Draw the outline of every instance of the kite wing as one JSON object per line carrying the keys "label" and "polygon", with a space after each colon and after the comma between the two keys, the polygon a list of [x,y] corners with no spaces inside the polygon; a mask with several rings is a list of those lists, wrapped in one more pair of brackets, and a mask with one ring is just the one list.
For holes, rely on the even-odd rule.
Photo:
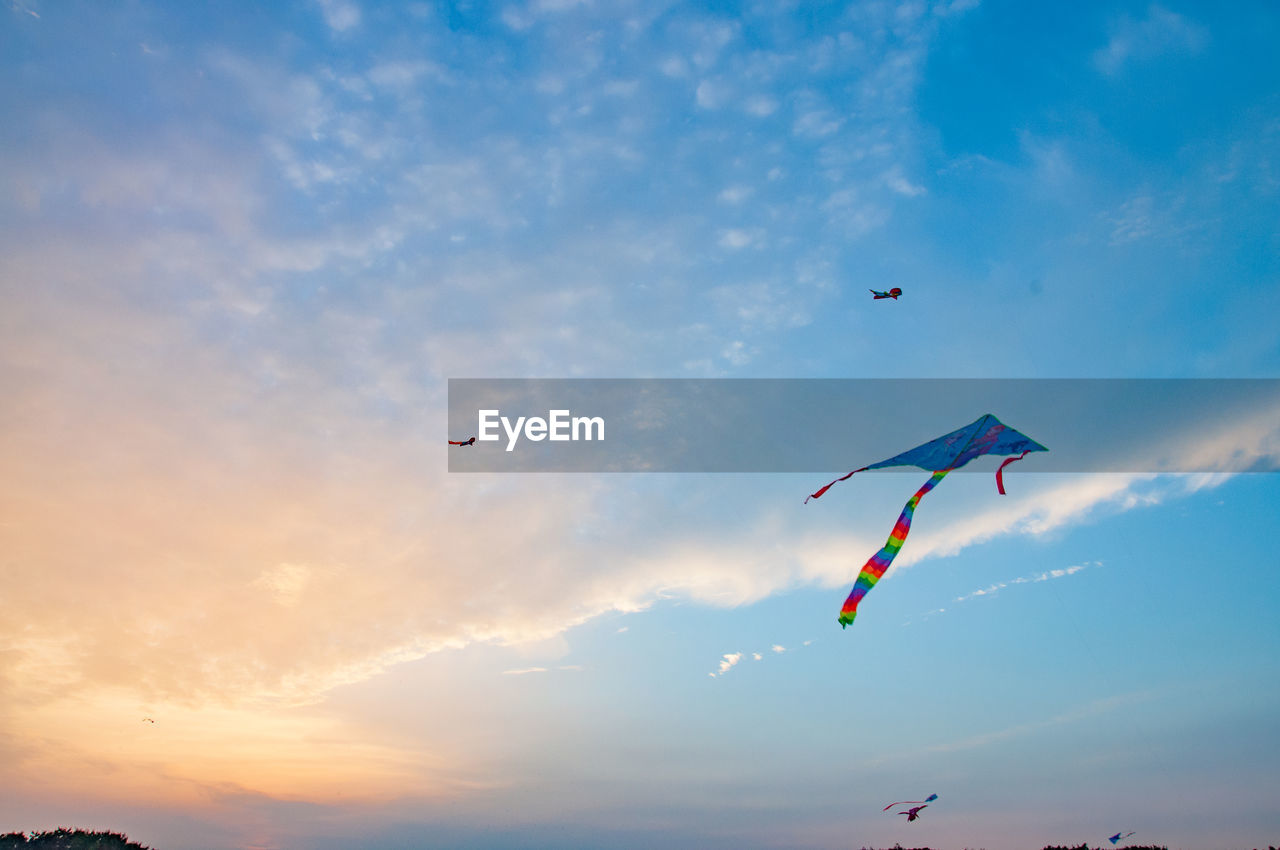
{"label": "kite wing", "polygon": [[931,471],[951,471],[984,454],[1003,455],[1020,455],[1003,463],[997,473],[999,485],[1003,494],[1002,473],[1004,465],[1034,451],[1047,451],[1047,448],[1023,434],[1003,424],[994,415],[986,414],[971,424],[890,458],[852,471],[817,490],[808,498],[819,498],[836,483],[846,480],[857,472],[899,466],[915,466]]}
{"label": "kite wing", "polygon": [[852,623],[861,600],[884,574],[905,542],[916,507],[921,499],[950,472],[985,454],[1012,455],[1001,464],[996,473],[998,492],[1005,494],[1002,475],[1005,466],[1033,451],[1047,451],[1046,447],[1002,423],[994,415],[986,414],[968,425],[895,456],[850,472],[815,491],[805,501],[820,497],[835,484],[865,470],[899,466],[916,466],[933,472],[932,476],[906,503],[885,545],[866,562],[859,574],[837,620],[844,628]]}
{"label": "kite wing", "polygon": [[476,439],[474,436],[464,441],[448,441],[450,445],[463,446],[473,446]]}

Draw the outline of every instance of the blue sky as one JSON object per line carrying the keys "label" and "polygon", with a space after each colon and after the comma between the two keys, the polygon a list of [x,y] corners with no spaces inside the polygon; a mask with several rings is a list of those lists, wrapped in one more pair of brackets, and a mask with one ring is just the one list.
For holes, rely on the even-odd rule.
{"label": "blue sky", "polygon": [[[843,633],[834,619],[854,577],[923,477],[909,473],[857,477],[808,507],[816,475],[449,475],[445,447],[448,378],[1275,378],[1280,370],[1280,14],[1272,4],[918,2],[697,4],[554,0],[502,3],[103,4],[8,0],[0,15],[0,544],[0,783],[0,829],[109,828],[159,848],[461,847],[671,846],[1019,848],[1101,841],[1119,829],[1170,848],[1247,848],[1277,843],[1280,694],[1275,475],[1037,474],[1033,456],[1009,470],[1004,498],[986,475],[950,476],[922,505],[898,562]],[[1264,404],[1260,417],[1198,424],[1201,469],[1242,449],[1275,460],[1280,438]],[[880,807],[931,793],[940,799],[910,826]],[[866,290],[896,287],[901,300],[874,303]]]}

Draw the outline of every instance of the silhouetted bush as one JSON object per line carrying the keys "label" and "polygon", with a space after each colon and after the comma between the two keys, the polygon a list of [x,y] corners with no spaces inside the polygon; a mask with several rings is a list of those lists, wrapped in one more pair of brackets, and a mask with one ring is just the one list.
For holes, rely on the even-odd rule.
{"label": "silhouetted bush", "polygon": [[[1168,850],[1167,847],[1155,845],[1140,845],[1124,844],[1115,849],[1118,850]],[[1092,850],[1086,843],[1082,843],[1081,845],[1070,847],[1059,845],[1046,846],[1043,850]],[[1101,847],[1096,850],[1109,850]]]}
{"label": "silhouetted bush", "polygon": [[87,850],[153,850],[136,842],[129,841],[126,835],[107,831],[97,832],[60,828],[50,832],[33,832],[28,835],[16,832],[0,836],[0,850]]}

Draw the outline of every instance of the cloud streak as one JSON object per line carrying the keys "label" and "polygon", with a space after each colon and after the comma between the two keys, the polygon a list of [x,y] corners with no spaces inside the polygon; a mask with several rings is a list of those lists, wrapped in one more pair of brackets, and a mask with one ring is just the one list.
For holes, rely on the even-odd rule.
{"label": "cloud streak", "polygon": [[[739,663],[748,653],[737,652],[723,655],[717,671],[707,674],[713,678],[722,676]],[[781,644],[772,644],[768,651],[775,655],[781,655],[789,651]],[[766,657],[763,651],[751,651],[749,655],[753,661],[762,661]],[[802,643],[803,648],[812,644],[813,640],[807,640]]]}
{"label": "cloud streak", "polygon": [[1108,43],[1094,54],[1093,63],[1103,74],[1114,75],[1133,62],[1147,60],[1163,54],[1178,52],[1193,53],[1202,49],[1208,38],[1204,29],[1180,14],[1170,11],[1157,4],[1148,7],[1147,16],[1137,21],[1127,15],[1114,24]]}
{"label": "cloud streak", "polygon": [[[978,598],[985,598],[993,596],[1003,589],[1013,586],[1038,583],[1074,575],[1091,567],[1101,567],[1103,562],[1097,561],[1074,565],[1064,568],[1056,568],[1025,576],[1021,576],[1005,581],[995,582],[987,586],[962,595],[953,599],[953,603],[957,604]],[[938,608],[923,614],[925,618],[945,612],[947,608]]]}

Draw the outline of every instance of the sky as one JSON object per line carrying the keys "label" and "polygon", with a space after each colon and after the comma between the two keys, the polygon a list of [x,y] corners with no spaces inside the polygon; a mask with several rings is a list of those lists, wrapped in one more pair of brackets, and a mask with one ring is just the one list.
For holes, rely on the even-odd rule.
{"label": "sky", "polygon": [[[1262,847],[1280,840],[1279,477],[1210,471],[1238,451],[1280,460],[1280,417],[1203,417],[1185,437],[1200,473],[1037,471],[1035,455],[1006,470],[1004,497],[987,474],[951,475],[917,509],[911,539],[846,631],[835,620],[852,581],[926,475],[919,470],[856,476],[807,506],[803,497],[835,476],[966,424],[889,406],[878,412],[904,442],[821,473],[449,473],[449,378],[1211,379],[1280,377],[1280,10],[1274,3],[1008,2],[691,3],[581,0],[435,3],[302,0],[273,4],[5,0],[0,16],[0,794],[0,832],[75,827],[121,831],[156,850],[631,847],[842,848],[902,846],[1004,850],[1103,841],[1121,829],[1143,843],[1209,850]],[[912,824],[883,805],[940,795]],[[873,301],[867,290],[897,286],[898,301]],[[1106,407],[1070,419],[1106,423]]]}

